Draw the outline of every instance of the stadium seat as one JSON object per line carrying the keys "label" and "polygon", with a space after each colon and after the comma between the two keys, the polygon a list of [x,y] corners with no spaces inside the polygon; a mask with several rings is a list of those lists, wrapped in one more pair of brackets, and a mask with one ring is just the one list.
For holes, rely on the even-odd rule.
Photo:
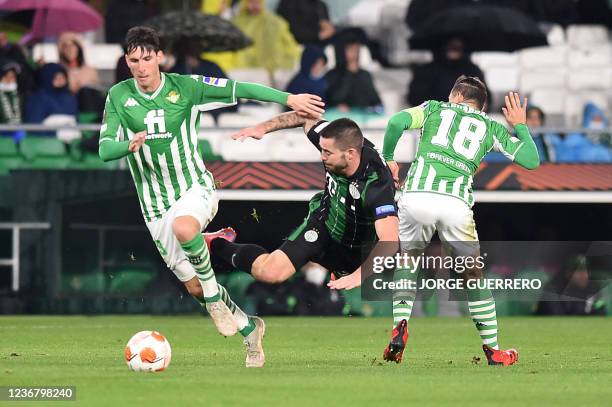
{"label": "stadium seat", "polygon": [[605,93],[594,91],[583,91],[579,92],[569,92],[565,100],[564,107],[564,112],[567,126],[580,126],[582,123],[584,108],[587,102],[591,102],[600,108],[605,111],[608,109],[608,99]]}
{"label": "stadium seat", "polygon": [[119,44],[93,43],[84,43],[84,49],[85,59],[90,66],[100,70],[115,70],[119,58],[124,55],[123,47]]}
{"label": "stadium seat", "polygon": [[294,70],[282,69],[278,69],[273,72],[274,82],[274,87],[281,90],[285,90],[287,87],[290,81],[297,72]]}
{"label": "stadium seat", "polygon": [[471,54],[471,60],[477,65],[484,71],[491,67],[508,67],[515,66],[519,64],[519,57],[518,53],[514,52],[475,52]]}
{"label": "stadium seat", "polygon": [[566,44],[566,35],[565,31],[561,25],[557,24],[553,24],[549,29],[547,33],[547,40],[549,45],[554,46],[562,45]]}
{"label": "stadium seat", "polygon": [[108,288],[108,293],[129,294],[139,293],[145,291],[146,287],[156,276],[155,272],[149,269],[133,269],[127,268],[111,272],[113,273]]}
{"label": "stadium seat", "polygon": [[515,90],[519,89],[519,70],[517,66],[513,65],[503,66],[487,67],[484,71],[485,78],[490,91],[494,93],[505,93],[511,90]]}
{"label": "stadium seat", "polygon": [[224,128],[242,128],[251,126],[255,124],[259,121],[261,121],[249,114],[239,113],[224,113],[219,116],[218,122],[218,126]]}
{"label": "stadium seat", "polygon": [[254,68],[250,69],[244,68],[246,69],[233,69],[227,72],[228,77],[232,79],[237,81],[258,83],[259,84],[267,86],[271,86],[271,78],[267,70]]}
{"label": "stadium seat", "polygon": [[23,161],[23,158],[19,155],[16,144],[12,138],[8,137],[0,137],[0,175],[7,174],[11,169],[19,168]]}
{"label": "stadium seat", "polygon": [[583,69],[570,69],[568,77],[568,89],[573,91],[592,90],[603,90],[612,89],[612,68],[585,68]]}
{"label": "stadium seat", "polygon": [[29,168],[37,168],[41,169],[46,168],[52,169],[57,168],[66,168],[69,164],[71,160],[67,154],[65,145],[59,140],[53,137],[38,137],[28,136],[21,142],[20,147],[21,153],[25,159],[23,166]]}
{"label": "stadium seat", "polygon": [[567,46],[556,46],[554,47],[539,47],[529,48],[519,51],[519,59],[522,69],[536,69],[544,67],[557,67],[565,65],[567,56]]}
{"label": "stadium seat", "polygon": [[549,69],[525,70],[522,71],[520,77],[520,91],[527,94],[535,89],[556,89],[563,88],[566,82],[567,70],[564,68],[547,68]]}
{"label": "stadium seat", "polygon": [[268,161],[271,159],[268,145],[270,138],[266,138],[259,140],[248,139],[243,142],[239,142],[228,138],[222,141],[219,153],[225,161]]}
{"label": "stadium seat", "polygon": [[209,129],[213,128],[217,126],[217,124],[213,116],[209,113],[201,113],[200,116],[200,128],[203,129]]}
{"label": "stadium seat", "polygon": [[289,134],[277,135],[280,137],[275,137],[269,148],[270,160],[274,161],[287,162],[295,161],[302,162],[316,162],[320,161],[320,155],[318,151],[303,133],[295,131]]}
{"label": "stadium seat", "polygon": [[609,42],[609,34],[607,29],[605,26],[595,25],[570,25],[566,30],[567,42],[571,47],[580,48],[590,47],[596,44],[605,44]]}
{"label": "stadium seat", "polygon": [[399,162],[410,162],[414,160],[419,137],[420,137],[418,131],[407,131],[409,132],[404,132],[400,140],[397,145],[394,156],[395,160]]}
{"label": "stadium seat", "polygon": [[609,67],[612,62],[612,50],[610,45],[606,44],[595,47],[587,48],[580,48],[570,49],[568,52],[568,66],[572,68],[599,67]]}
{"label": "stadium seat", "polygon": [[68,143],[73,140],[78,139],[82,137],[80,130],[73,128],[69,128],[76,126],[77,122],[75,117],[71,115],[61,114],[53,114],[44,119],[42,124],[50,126],[66,126],[66,128],[58,128],[56,137],[60,140],[64,142]]}
{"label": "stadium seat", "polygon": [[562,115],[565,111],[565,105],[566,93],[565,89],[533,89],[530,96],[530,102],[534,105],[538,106],[548,115]]}

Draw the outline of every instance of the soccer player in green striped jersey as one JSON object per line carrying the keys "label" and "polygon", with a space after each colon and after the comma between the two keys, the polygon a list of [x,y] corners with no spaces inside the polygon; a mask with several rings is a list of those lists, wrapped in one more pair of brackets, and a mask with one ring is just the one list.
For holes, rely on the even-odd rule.
{"label": "soccer player in green striped jersey", "polygon": [[[525,123],[527,98],[522,105],[519,95],[513,92],[506,96],[502,110],[508,123],[516,131],[516,137],[512,136],[505,127],[489,118],[483,110],[487,96],[486,86],[477,78],[460,76],[450,93],[448,102],[428,101],[419,106],[396,113],[389,121],[384,140],[383,154],[396,180],[398,179],[398,166],[393,160],[394,150],[403,132],[409,129],[422,129],[415,160],[406,178],[398,204],[401,250],[415,257],[422,254],[436,229],[440,238],[455,254],[479,255],[478,237],[472,211],[473,202],[472,179],[482,159],[491,150],[499,151],[515,163],[528,169],[535,169],[539,164],[538,152]],[[518,354],[515,350],[501,351],[498,344],[495,304],[491,291],[487,289],[467,289],[468,303],[471,316],[480,334],[489,364],[509,365],[517,360]],[[401,361],[408,334],[407,324],[416,294],[414,290],[398,290],[393,293],[394,328],[391,342],[384,352],[385,360]],[[396,269],[395,278],[417,281],[418,269]],[[483,278],[482,269],[473,269],[462,273],[465,280]]]}
{"label": "soccer player in green striped jersey", "polygon": [[134,27],[128,31],[126,38],[126,61],[134,78],[115,84],[108,93],[100,136],[99,156],[105,161],[126,157],[136,188],[140,205],[148,228],[159,251],[168,266],[196,299],[207,309],[220,333],[228,337],[239,331],[244,336],[247,347],[247,366],[263,366],[264,360],[261,339],[264,329],[263,321],[255,317],[249,317],[232,302],[224,288],[217,284],[210,262],[208,250],[201,233],[216,214],[218,203],[213,176],[206,168],[198,151],[199,112],[235,104],[239,97],[279,103],[290,107],[302,114],[317,117],[322,113],[323,104],[318,97],[310,95],[293,95],[260,85],[233,81],[228,79],[160,73],[159,65],[163,57],[157,33],[152,28]]}

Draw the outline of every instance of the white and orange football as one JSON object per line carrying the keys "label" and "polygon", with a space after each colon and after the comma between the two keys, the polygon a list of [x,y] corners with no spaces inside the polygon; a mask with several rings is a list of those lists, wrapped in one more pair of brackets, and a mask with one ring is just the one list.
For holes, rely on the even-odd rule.
{"label": "white and orange football", "polygon": [[165,337],[156,331],[142,331],[135,334],[128,342],[125,349],[125,359],[130,369],[134,371],[141,371],[152,372],[163,371],[169,364],[171,360],[171,348],[169,343]]}

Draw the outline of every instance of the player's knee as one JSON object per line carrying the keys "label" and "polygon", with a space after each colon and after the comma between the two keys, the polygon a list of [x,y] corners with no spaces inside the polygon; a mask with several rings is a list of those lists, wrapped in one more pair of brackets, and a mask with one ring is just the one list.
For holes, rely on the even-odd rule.
{"label": "player's knee", "polygon": [[182,222],[177,220],[172,225],[174,236],[182,243],[187,242],[191,240],[196,236],[199,231],[197,227],[194,223],[190,222]]}
{"label": "player's knee", "polygon": [[262,262],[258,265],[254,265],[253,276],[257,279],[261,281],[273,284],[281,283],[285,281],[293,274],[293,270],[280,264],[276,263],[271,259],[273,261],[266,261]]}

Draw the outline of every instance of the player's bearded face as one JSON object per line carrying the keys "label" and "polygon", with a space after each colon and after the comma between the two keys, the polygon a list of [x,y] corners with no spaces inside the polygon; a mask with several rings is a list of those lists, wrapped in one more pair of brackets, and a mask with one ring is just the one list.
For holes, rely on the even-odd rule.
{"label": "player's bearded face", "polygon": [[141,89],[148,91],[155,87],[160,80],[160,73],[159,66],[163,58],[163,54],[162,51],[155,52],[151,50],[147,50],[142,48],[136,48],[129,53],[126,57],[127,64],[131,72]]}
{"label": "player's bearded face", "polygon": [[339,175],[343,175],[348,165],[348,151],[337,148],[333,139],[320,138],[321,154],[321,159],[327,171]]}

